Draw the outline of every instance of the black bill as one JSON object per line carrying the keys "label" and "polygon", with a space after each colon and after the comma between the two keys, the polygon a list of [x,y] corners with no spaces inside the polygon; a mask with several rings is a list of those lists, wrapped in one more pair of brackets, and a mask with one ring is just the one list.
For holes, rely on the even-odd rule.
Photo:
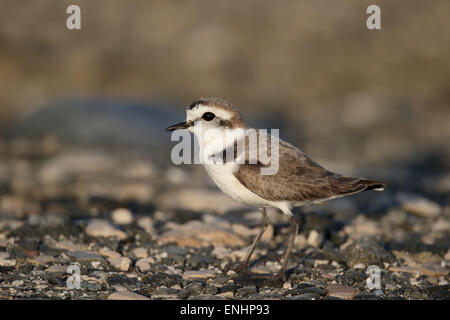
{"label": "black bill", "polygon": [[191,121],[188,122],[182,122],[174,125],[167,128],[166,131],[172,131],[180,129],[186,129],[193,125]]}

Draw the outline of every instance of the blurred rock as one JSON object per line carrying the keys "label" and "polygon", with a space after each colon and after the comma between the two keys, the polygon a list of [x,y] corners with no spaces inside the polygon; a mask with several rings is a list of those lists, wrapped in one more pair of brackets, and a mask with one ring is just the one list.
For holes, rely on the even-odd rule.
{"label": "blurred rock", "polygon": [[129,258],[125,257],[118,257],[116,258],[110,258],[109,261],[112,267],[119,271],[128,271],[130,267],[131,263],[131,261]]}
{"label": "blurred rock", "polygon": [[316,231],[317,230],[312,230],[309,234],[307,240],[307,244],[313,247],[318,248],[322,244],[323,240],[323,235]]}
{"label": "blurred rock", "polygon": [[209,269],[207,270],[202,270],[196,271],[198,270],[186,271],[183,275],[183,279],[190,280],[204,280],[210,278],[214,278],[219,272],[219,270]]}
{"label": "blurred rock", "polygon": [[360,240],[353,240],[350,244],[346,245],[342,252],[346,263],[349,267],[353,267],[359,264],[364,264],[366,268],[370,265],[378,265],[383,267],[383,262],[387,262],[393,260],[393,255],[382,247],[379,243],[372,239],[362,239]]}
{"label": "blurred rock", "polygon": [[132,256],[139,259],[146,258],[148,257],[148,249],[141,247],[140,247],[133,249],[131,252]]}
{"label": "blurred rock", "polygon": [[44,214],[40,215],[36,214],[34,215],[30,215],[28,219],[26,224],[12,231],[13,235],[21,237],[38,237],[42,238],[46,235],[56,236],[63,235],[68,236],[75,235],[79,233],[79,229],[73,224],[67,216],[59,214]]}
{"label": "blurred rock", "polygon": [[0,252],[0,267],[14,267],[16,264],[16,260],[14,259],[9,259],[10,255],[8,252]]}
{"label": "blurred rock", "polygon": [[358,216],[352,221],[350,225],[344,227],[344,232],[352,239],[359,239],[372,236],[377,236],[381,234],[381,230],[377,222],[368,220],[365,216]]}
{"label": "blurred rock", "polygon": [[146,259],[140,259],[136,262],[135,266],[142,272],[146,272],[150,270],[151,268],[150,261],[152,260]]}
{"label": "blurred rock", "polygon": [[113,293],[108,296],[108,300],[148,300],[150,299],[144,296],[130,291],[123,287],[119,286],[114,286],[114,288],[118,291]]}
{"label": "blurred rock", "polygon": [[168,243],[175,242],[178,246],[185,247],[185,246],[192,247],[206,246],[213,245],[233,246],[244,245],[245,241],[240,237],[231,231],[209,225],[199,221],[192,221],[182,225],[171,223],[169,225],[170,230],[162,234],[157,240],[161,243]]}
{"label": "blurred rock", "polygon": [[133,216],[131,212],[128,209],[124,208],[117,208],[111,213],[111,217],[113,221],[114,224],[121,225],[127,225],[132,223],[133,221]]}
{"label": "blurred rock", "polygon": [[108,222],[106,220],[94,219],[93,220],[89,222],[89,223],[85,229],[86,234],[93,237],[114,237],[118,238],[122,240],[127,238],[127,234],[126,233],[122,231],[117,229]]}
{"label": "blurred rock", "polygon": [[393,272],[404,272],[421,275],[429,276],[434,277],[445,276],[449,274],[449,270],[436,264],[432,263],[428,263],[424,264],[417,264],[408,266],[396,267],[391,267],[389,270]]}
{"label": "blurred rock", "polygon": [[94,252],[86,251],[71,251],[67,253],[72,259],[73,259],[80,262],[93,262],[97,261],[105,263],[106,262],[104,258],[100,255]]}
{"label": "blurred rock", "polygon": [[328,289],[328,296],[342,299],[349,300],[353,299],[359,292],[359,290],[355,288],[338,284],[329,284],[325,287],[327,291]]}
{"label": "blurred rock", "polygon": [[441,207],[436,203],[417,195],[407,194],[401,194],[397,196],[399,200],[403,209],[410,213],[418,216],[431,218],[439,215],[441,211]]}
{"label": "blurred rock", "polygon": [[221,192],[219,191],[213,191],[205,189],[184,189],[171,191],[163,195],[159,200],[159,204],[162,208],[169,209],[179,209],[203,212],[205,211],[210,212],[214,212],[222,214],[230,210],[246,207],[241,204],[233,200]]}
{"label": "blurred rock", "polygon": [[57,155],[44,163],[39,172],[38,175],[43,184],[58,184],[63,183],[74,176],[87,175],[97,175],[100,173],[107,173],[113,171],[117,165],[114,158],[105,153],[97,151],[83,151],[75,151],[63,153]]}

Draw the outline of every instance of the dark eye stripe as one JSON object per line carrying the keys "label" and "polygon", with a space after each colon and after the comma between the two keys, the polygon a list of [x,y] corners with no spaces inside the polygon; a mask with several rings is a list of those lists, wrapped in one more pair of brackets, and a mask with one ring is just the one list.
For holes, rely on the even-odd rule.
{"label": "dark eye stripe", "polygon": [[215,117],[215,115],[213,113],[209,112],[205,112],[202,116],[202,118],[206,121],[210,121],[214,119]]}

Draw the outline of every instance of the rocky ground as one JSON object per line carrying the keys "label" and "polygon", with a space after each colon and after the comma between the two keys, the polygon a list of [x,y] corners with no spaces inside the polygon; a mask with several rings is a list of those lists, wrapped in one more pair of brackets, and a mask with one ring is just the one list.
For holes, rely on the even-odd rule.
{"label": "rocky ground", "polygon": [[[450,299],[450,207],[446,201],[449,188],[448,178],[439,182],[440,192],[434,198],[411,192],[405,193],[394,187],[382,193],[372,192],[330,202],[326,205],[296,210],[296,218],[301,225],[289,266],[288,279],[285,283],[243,277],[235,271],[259,228],[261,216],[257,210],[242,206],[229,199],[212,186],[202,168],[160,167],[144,156],[132,153],[63,147],[55,139],[47,138],[38,143],[20,139],[0,143],[0,299]],[[280,260],[287,244],[289,225],[281,214],[268,212],[273,225],[266,232],[251,262],[251,273],[274,273],[280,266]],[[381,292],[367,289],[368,269],[369,265],[378,265],[381,271]],[[81,278],[80,289],[70,289],[67,285],[69,266],[79,266]]]}

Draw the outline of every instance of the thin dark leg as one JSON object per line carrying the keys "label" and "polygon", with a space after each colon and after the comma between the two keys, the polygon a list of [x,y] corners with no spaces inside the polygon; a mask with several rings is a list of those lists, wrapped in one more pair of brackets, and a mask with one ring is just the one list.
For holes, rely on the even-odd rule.
{"label": "thin dark leg", "polygon": [[265,208],[262,208],[263,222],[261,226],[259,234],[256,237],[250,249],[242,263],[241,268],[242,272],[245,273],[247,272],[248,264],[257,244],[262,236],[266,230],[270,222],[269,221]]}
{"label": "thin dark leg", "polygon": [[298,225],[295,220],[293,216],[289,216],[289,222],[291,226],[291,230],[288,247],[285,254],[284,260],[282,264],[280,271],[274,276],[275,280],[280,278],[284,281],[286,281],[286,269],[288,262],[290,256],[294,245],[296,236],[298,231]]}

